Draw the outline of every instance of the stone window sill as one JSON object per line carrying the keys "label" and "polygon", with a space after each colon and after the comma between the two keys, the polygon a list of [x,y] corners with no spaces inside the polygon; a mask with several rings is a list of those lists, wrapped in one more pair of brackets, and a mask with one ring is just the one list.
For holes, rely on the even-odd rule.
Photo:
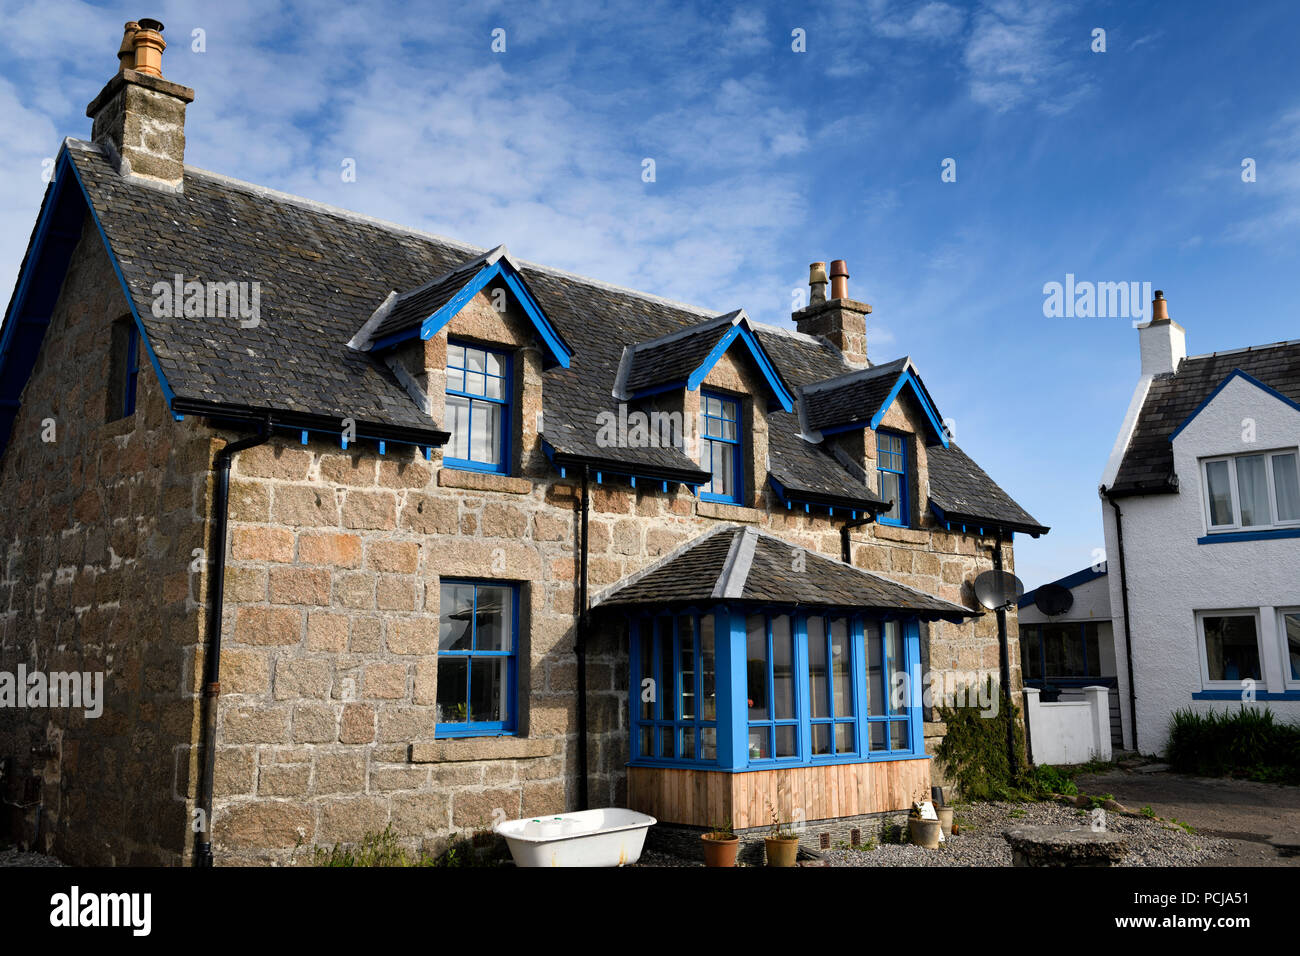
{"label": "stone window sill", "polygon": [[556,752],[556,741],[551,739],[533,739],[506,736],[457,738],[413,743],[410,746],[409,763],[430,763],[529,758],[550,756]]}
{"label": "stone window sill", "polygon": [[513,494],[524,495],[531,493],[534,485],[530,479],[497,474],[459,470],[443,467],[438,474],[438,486],[480,491],[495,491]]}
{"label": "stone window sill", "polygon": [[699,500],[696,509],[698,516],[724,519],[726,520],[755,523],[760,523],[766,518],[765,511],[736,504]]}

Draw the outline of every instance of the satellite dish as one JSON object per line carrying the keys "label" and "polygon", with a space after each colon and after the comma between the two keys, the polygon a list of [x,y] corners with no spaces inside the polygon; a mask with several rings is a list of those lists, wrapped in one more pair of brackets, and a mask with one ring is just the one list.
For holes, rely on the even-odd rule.
{"label": "satellite dish", "polygon": [[1034,602],[1036,607],[1045,615],[1050,617],[1062,614],[1071,609],[1073,602],[1073,595],[1070,590],[1058,584],[1048,584],[1040,587],[1035,595]]}
{"label": "satellite dish", "polygon": [[1024,592],[1023,584],[1015,575],[1007,571],[989,570],[978,575],[974,582],[974,588],[977,599],[981,605],[990,610],[1002,608],[1014,603]]}

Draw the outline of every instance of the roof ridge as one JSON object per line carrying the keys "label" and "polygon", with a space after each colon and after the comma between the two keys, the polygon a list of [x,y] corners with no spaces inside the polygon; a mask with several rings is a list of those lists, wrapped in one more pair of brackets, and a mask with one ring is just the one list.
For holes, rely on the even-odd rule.
{"label": "roof ridge", "polygon": [[[486,254],[496,247],[479,247],[466,242],[320,201],[264,186],[190,164],[184,164],[185,173],[227,184],[251,193],[284,201],[343,219],[355,221],[437,242],[474,254]],[[709,316],[716,315],[716,311],[629,287],[612,283],[529,260],[517,259],[518,265],[537,271],[575,280],[594,286],[696,314]],[[64,144],[75,144],[78,148],[102,154],[102,150],[94,143],[67,137]]]}
{"label": "roof ridge", "polygon": [[888,373],[892,365],[902,362],[898,371],[906,370],[911,365],[910,354],[893,360],[863,369],[857,369],[824,379],[809,383],[799,387],[800,391],[805,394],[852,383],[859,380],[871,378],[877,375]]}
{"label": "roof ridge", "polygon": [[726,560],[712,593],[713,598],[734,599],[741,598],[752,566],[756,541],[756,529],[751,526],[746,526],[734,537]]}
{"label": "roof ridge", "polygon": [[1255,352],[1282,347],[1300,345],[1300,339],[1292,339],[1259,345],[1252,345],[1234,349],[1222,350],[1186,356],[1186,360],[1210,358]]}

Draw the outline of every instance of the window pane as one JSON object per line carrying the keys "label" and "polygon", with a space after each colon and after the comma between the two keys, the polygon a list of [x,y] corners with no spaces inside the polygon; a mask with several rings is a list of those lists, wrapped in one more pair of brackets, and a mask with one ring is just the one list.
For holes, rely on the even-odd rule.
{"label": "window pane", "polygon": [[695,729],[692,725],[682,728],[682,740],[680,756],[685,759],[695,759],[696,748],[695,741]]}
{"label": "window pane", "polygon": [[482,373],[485,369],[485,353],[483,350],[471,348],[465,348],[465,357],[467,362],[466,369]]}
{"label": "window pane", "polygon": [[465,350],[463,346],[456,344],[449,343],[447,348],[448,366],[463,369],[465,364]]}
{"label": "window pane", "polygon": [[893,502],[889,510],[883,514],[885,518],[896,521],[901,521],[900,475],[894,473],[881,471],[880,476],[881,490],[880,494],[882,499]]}
{"label": "window pane", "polygon": [[673,757],[675,754],[675,730],[671,727],[662,727],[660,730],[660,757]]}
{"label": "window pane", "polygon": [[500,435],[500,406],[482,402],[474,402],[471,423],[471,460],[488,464],[499,464],[501,460]]}
{"label": "window pane", "polygon": [[1277,498],[1277,516],[1279,521],[1291,521],[1300,520],[1300,476],[1297,469],[1297,454],[1274,455],[1272,459],[1274,482]]}
{"label": "window pane", "polygon": [[1048,624],[1042,626],[1046,663],[1046,678],[1078,676],[1069,667],[1069,644],[1071,643],[1072,629],[1065,625]]}
{"label": "window pane", "polygon": [[486,658],[471,658],[472,664],[470,686],[470,720],[475,722],[496,721],[508,721],[508,715],[506,710],[509,660],[505,658],[490,657]]}
{"label": "window pane", "polygon": [[485,370],[490,375],[499,377],[504,375],[504,362],[502,356],[488,352],[486,356]]}
{"label": "window pane", "polygon": [[1238,493],[1240,498],[1241,522],[1242,526],[1251,526],[1271,524],[1265,458],[1261,455],[1236,458]]}
{"label": "window pane", "polygon": [[812,724],[812,754],[817,755],[830,755],[831,751],[831,724],[823,723]]}
{"label": "window pane", "polygon": [[775,758],[796,756],[797,752],[796,745],[796,726],[783,725],[775,727]]}
{"label": "window pane", "polygon": [[747,677],[748,715],[750,720],[768,720],[769,713],[767,697],[767,653],[766,620],[763,615],[749,615],[746,620],[747,634]]}
{"label": "window pane", "polygon": [[486,387],[485,382],[485,377],[482,373],[466,372],[464,390],[473,395],[484,395]]}
{"label": "window pane", "polygon": [[513,613],[512,589],[505,587],[482,586],[478,588],[477,625],[475,639],[475,651],[513,651]]}
{"label": "window pane", "polygon": [[439,657],[437,673],[437,713],[436,722],[441,723],[465,723],[468,719],[468,668],[469,658],[456,656]]}
{"label": "window pane", "polygon": [[700,621],[701,669],[702,698],[701,707],[701,717],[705,720],[716,720],[716,676],[714,650],[714,619],[712,614],[705,614]]}
{"label": "window pane", "polygon": [[442,583],[440,587],[440,616],[439,649],[443,651],[468,651],[472,649],[474,586],[457,583]]}
{"label": "window pane", "polygon": [[749,728],[749,759],[764,759],[769,758],[771,754],[769,738],[770,730],[769,726]]}
{"label": "window pane", "polygon": [[1210,526],[1231,525],[1234,521],[1231,503],[1231,494],[1228,461],[1216,461],[1206,464],[1206,473],[1210,512]]}
{"label": "window pane", "polygon": [[1203,619],[1205,639],[1208,676],[1211,681],[1235,681],[1250,678],[1259,680],[1261,675],[1254,616],[1207,616]]}
{"label": "window pane", "polygon": [[464,374],[461,369],[448,367],[447,376],[446,389],[452,391],[464,391]]}
{"label": "window pane", "polygon": [[1096,623],[1089,622],[1084,624],[1084,630],[1086,646],[1086,676],[1097,676],[1101,674],[1101,663],[1099,646],[1098,627]]}
{"label": "window pane", "polygon": [[867,622],[865,626],[865,639],[867,647],[866,663],[867,667],[866,685],[867,689],[867,713],[872,716],[884,716],[882,641],[880,625],[876,622]]}
{"label": "window pane", "polygon": [[[820,617],[809,617],[807,621],[811,707],[812,719],[830,717],[828,706],[829,698],[829,684],[826,653],[826,641],[824,631],[824,619]],[[829,747],[829,733],[827,733],[827,744]],[[827,752],[818,750],[814,746],[814,752]]]}
{"label": "window pane", "polygon": [[713,492],[720,495],[734,496],[734,458],[735,450],[734,446],[723,443],[714,443],[713,450]]}
{"label": "window pane", "polygon": [[891,714],[899,714],[906,713],[907,702],[905,698],[907,689],[906,684],[895,675],[906,675],[906,665],[902,629],[896,621],[890,621],[885,623],[885,648],[888,655],[888,666],[887,670],[888,690]]}
{"label": "window pane", "polygon": [[874,721],[869,723],[869,748],[872,752],[888,750],[887,737],[887,722]]}
{"label": "window pane", "polygon": [[[647,620],[642,622],[640,629],[640,676],[641,686],[637,689],[640,695],[639,714],[644,719],[652,719],[654,715],[654,705],[657,698],[657,688],[654,681],[654,651],[653,626],[651,621]],[[652,747],[647,747],[644,753],[649,755],[652,751]]]}
{"label": "window pane", "polygon": [[777,615],[772,617],[773,661],[773,716],[777,719],[790,719],[795,717],[794,708],[794,692],[795,676],[793,670],[793,643],[789,615]]}
{"label": "window pane", "polygon": [[835,749],[837,754],[850,754],[856,751],[854,725],[849,723],[836,723],[835,728]]}
{"label": "window pane", "polygon": [[1023,678],[1028,679],[1038,679],[1042,677],[1041,669],[1039,627],[1026,625],[1020,632]]}
{"label": "window pane", "polygon": [[654,730],[653,726],[641,726],[639,733],[639,747],[638,752],[640,756],[649,757],[654,757]]}
{"label": "window pane", "polygon": [[712,727],[703,727],[700,732],[701,746],[701,759],[708,761],[715,761],[717,757],[716,736],[716,729]]}
{"label": "window pane", "polygon": [[[680,704],[678,713],[681,719],[695,720],[695,650],[694,617],[690,615],[682,615],[677,618],[680,650],[679,678],[679,688]],[[693,755],[693,746],[685,751],[688,756]]]}
{"label": "window pane", "polygon": [[909,749],[908,738],[908,726],[906,722],[900,721],[894,721],[890,723],[891,731],[891,745],[890,749],[896,751]]}
{"label": "window pane", "polygon": [[834,717],[853,717],[853,709],[850,670],[850,655],[847,631],[847,621],[841,618],[833,621],[831,627],[831,662],[833,677],[834,703]]}
{"label": "window pane", "polygon": [[486,378],[486,386],[485,393],[487,397],[502,400],[506,399],[505,390],[505,379],[500,377],[492,377],[490,376]]}
{"label": "window pane", "polygon": [[1300,612],[1284,614],[1283,627],[1286,644],[1287,658],[1291,680],[1300,680]]}
{"label": "window pane", "polygon": [[662,706],[660,713],[661,719],[672,720],[674,716],[675,677],[674,673],[672,619],[664,617],[657,619],[657,629],[659,637],[660,669],[660,678],[662,685],[658,696]]}
{"label": "window pane", "polygon": [[468,399],[447,395],[444,406],[444,424],[452,436],[444,448],[444,456],[463,460],[469,458],[469,413],[470,403]]}

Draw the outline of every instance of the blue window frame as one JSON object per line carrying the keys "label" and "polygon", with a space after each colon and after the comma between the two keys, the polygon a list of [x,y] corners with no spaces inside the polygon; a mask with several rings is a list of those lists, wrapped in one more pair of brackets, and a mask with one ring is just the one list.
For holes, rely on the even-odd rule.
{"label": "blue window frame", "polygon": [[108,415],[109,421],[131,416],[135,412],[139,369],[139,352],[140,342],[139,333],[133,319],[129,316],[116,322],[112,326],[110,371],[111,381]]}
{"label": "blue window frame", "polygon": [[443,579],[440,584],[440,612],[435,737],[512,734],[515,730],[518,638],[518,586],[499,582]]}
{"label": "blue window frame", "polygon": [[637,690],[633,710],[633,754],[635,758],[717,764],[717,682],[714,614],[691,612],[641,619],[633,662],[633,687]]}
{"label": "blue window frame", "polygon": [[877,431],[877,461],[880,495],[884,500],[892,500],[893,504],[888,512],[880,514],[877,520],[884,524],[907,527],[909,523],[907,464],[906,446],[903,435],[884,431]]}
{"label": "blue window frame", "polygon": [[451,437],[444,449],[444,464],[454,468],[499,473],[509,473],[512,381],[510,357],[508,353],[448,340],[447,353],[444,423]]}
{"label": "blue window frame", "polygon": [[711,474],[710,481],[700,488],[700,497],[704,500],[743,504],[743,433],[740,415],[741,401],[715,393],[701,391],[701,409],[700,466]]}
{"label": "blue window frame", "polygon": [[721,605],[710,609],[632,619],[629,709],[632,763],[653,766],[707,766],[728,771],[924,757],[919,686],[919,628],[915,619],[870,617],[835,611],[804,613],[782,608],[733,610]]}

